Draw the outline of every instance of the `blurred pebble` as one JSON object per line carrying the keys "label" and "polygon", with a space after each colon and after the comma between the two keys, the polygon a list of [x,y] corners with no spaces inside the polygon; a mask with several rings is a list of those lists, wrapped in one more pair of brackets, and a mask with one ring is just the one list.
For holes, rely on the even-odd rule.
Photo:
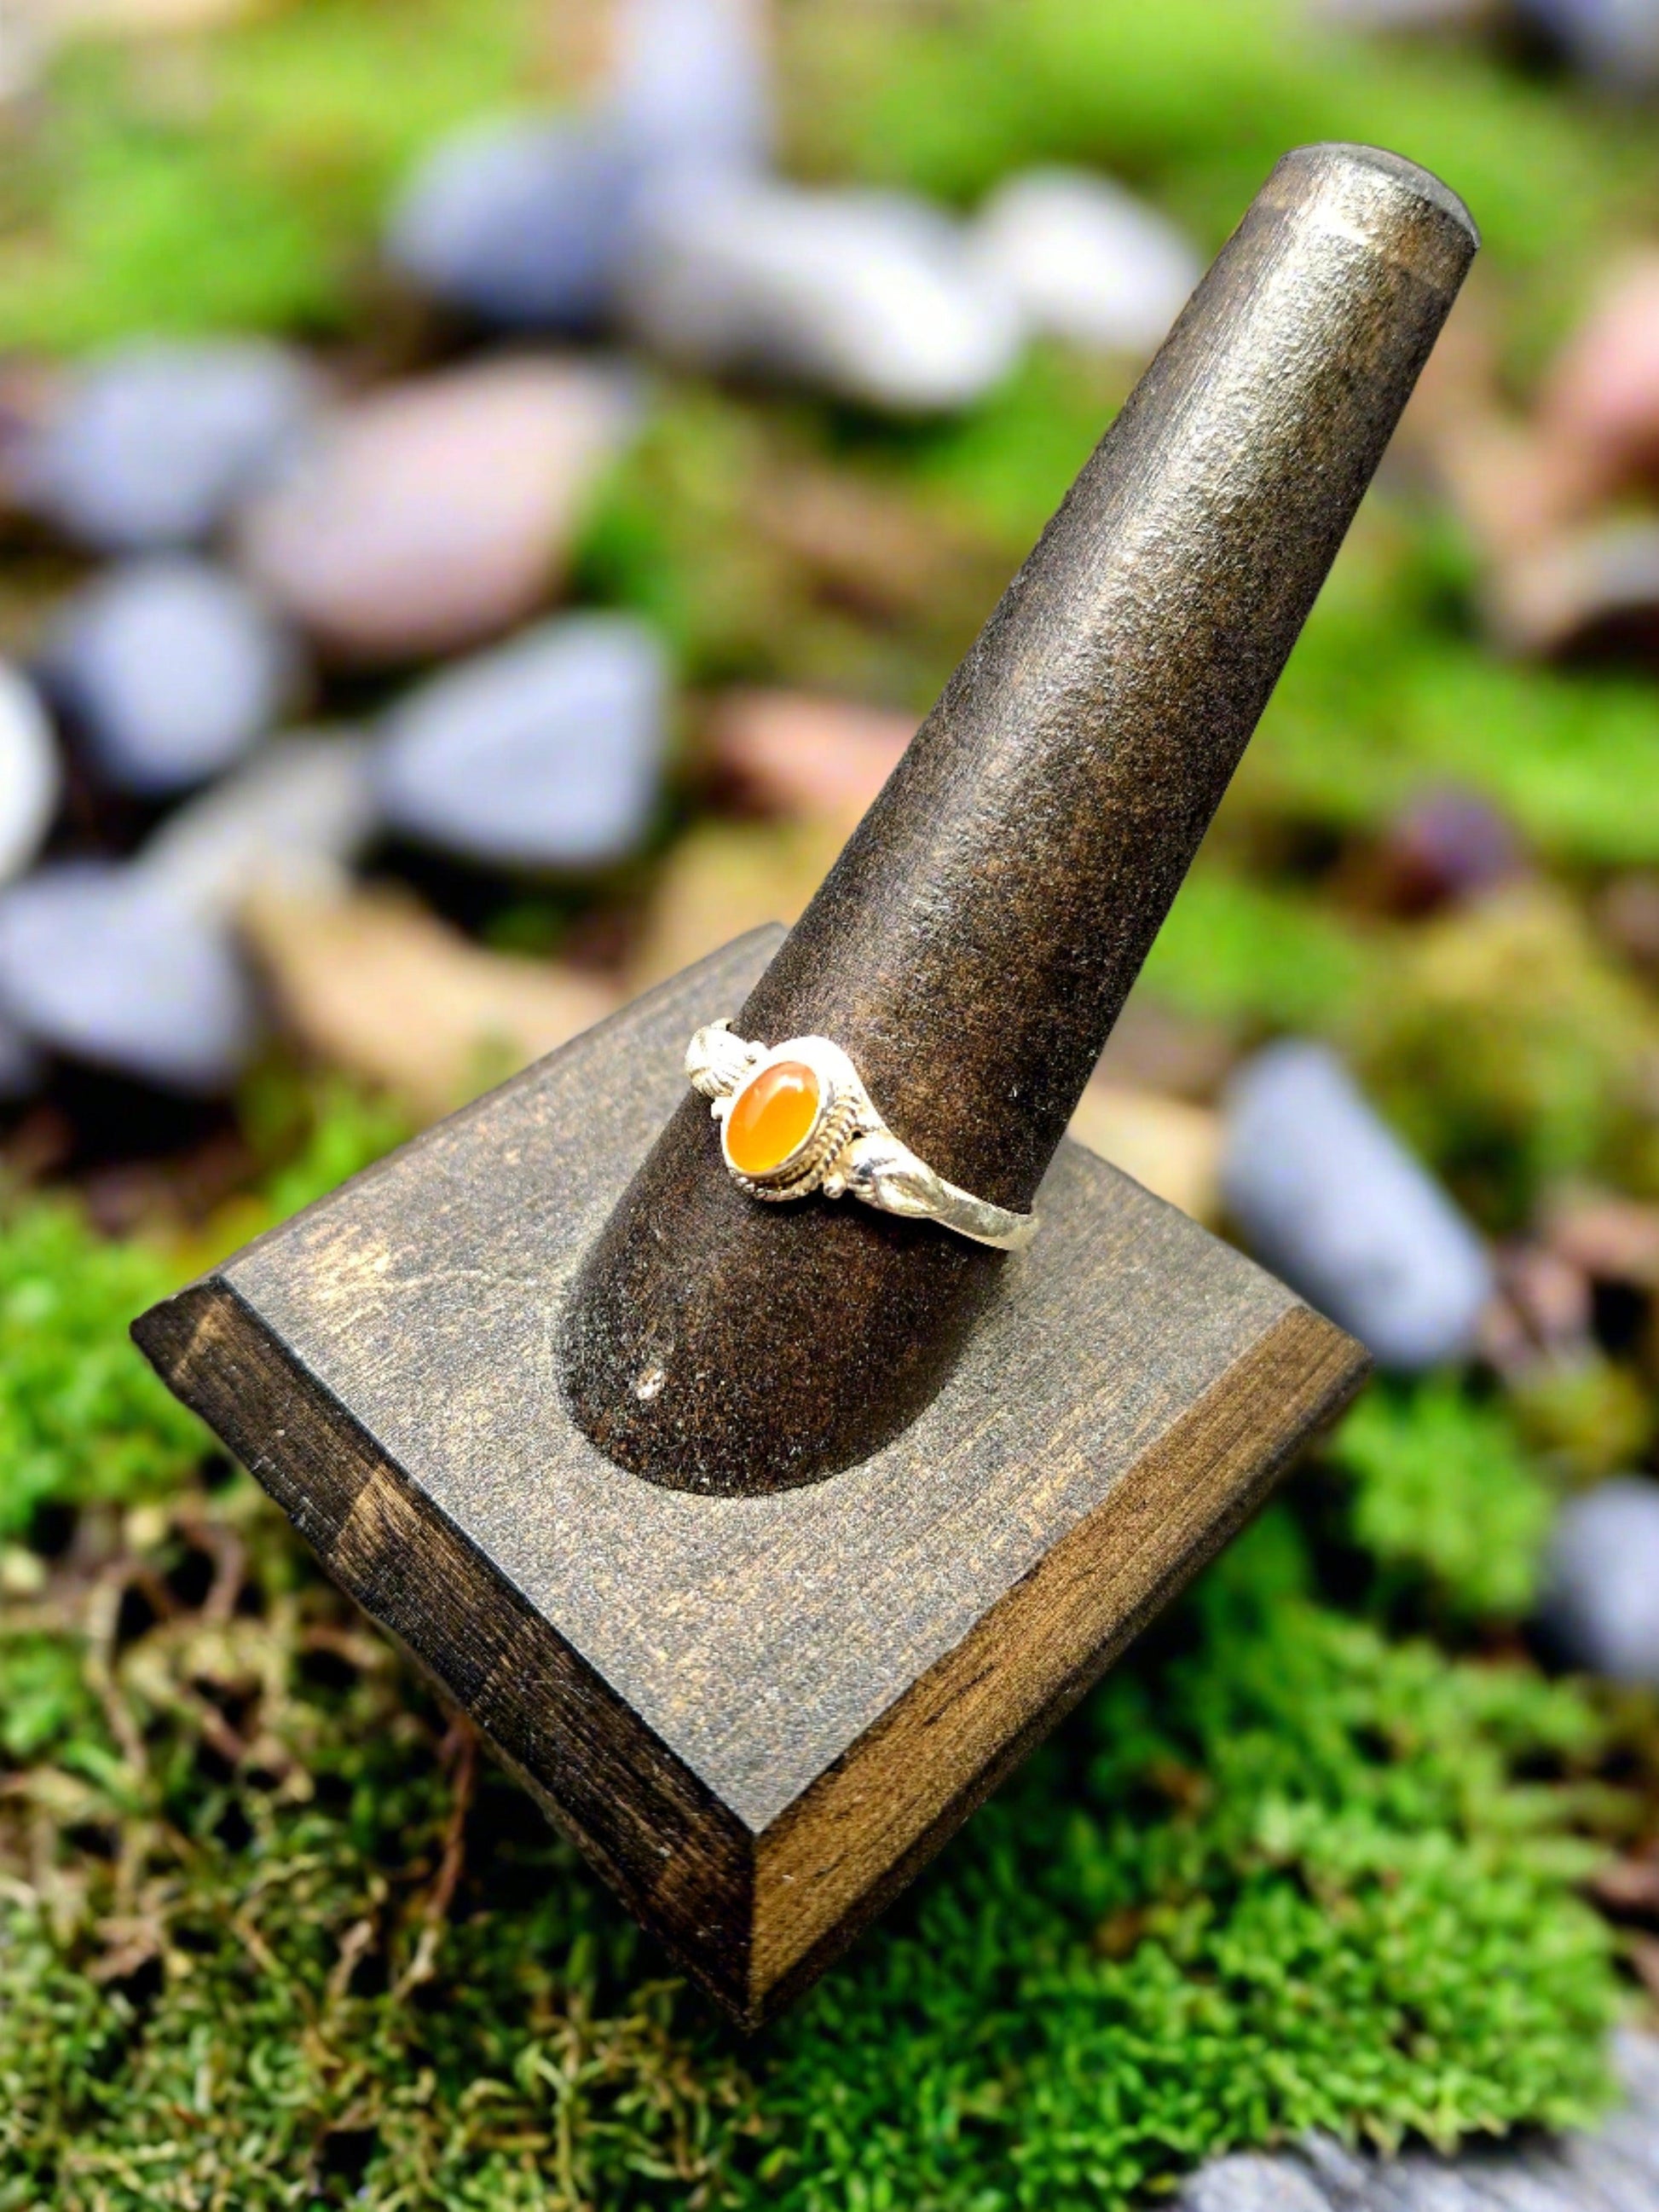
{"label": "blurred pebble", "polygon": [[1635,480],[1659,476],[1659,252],[1648,251],[1613,270],[1590,310],[1558,357],[1540,393],[1537,427],[1557,472],[1570,480],[1573,503],[1581,511]]}
{"label": "blurred pebble", "polygon": [[1255,1255],[1317,1308],[1360,1339],[1384,1367],[1413,1370],[1457,1358],[1468,1350],[1492,1286],[1492,1270],[1480,1241],[1430,1176],[1373,1112],[1336,1054],[1320,1044],[1287,1040],[1266,1048],[1235,1073],[1225,1091],[1222,1182],[1226,1206]]}
{"label": "blurred pebble", "polygon": [[304,432],[317,404],[317,379],[298,357],[270,342],[228,340],[193,343],[143,341],[124,347],[80,372],[20,465],[28,502],[69,535],[100,551],[124,553],[188,544],[207,538]]}
{"label": "blurred pebble", "polygon": [[1187,2177],[1174,2203],[1177,2212],[1331,2212],[1330,2201],[1310,2175],[1287,2156],[1272,2157],[1255,2153],[1236,2153],[1208,2162]]}
{"label": "blurred pebble", "polygon": [[1614,92],[1631,92],[1659,84],[1659,6],[1655,0],[1516,0],[1519,15],[1545,34],[1575,67]]}
{"label": "blurred pebble", "polygon": [[56,738],[40,700],[32,686],[11,667],[0,661],[0,884],[17,875],[33,858],[52,824],[60,798],[61,775]]}
{"label": "blurred pebble", "polygon": [[772,134],[769,71],[751,0],[629,0],[616,27],[615,68],[597,108],[588,114],[501,117],[465,125],[440,141],[404,187],[386,227],[383,248],[389,264],[428,297],[504,329],[586,330],[609,313],[632,216],[647,181],[667,168],[757,167],[764,161]]}
{"label": "blurred pebble", "polygon": [[33,459],[46,429],[58,413],[70,380],[69,372],[59,364],[16,351],[0,355],[0,512],[22,514],[30,510]]}
{"label": "blurred pebble", "polygon": [[1418,915],[1462,903],[1514,876],[1522,866],[1522,852],[1512,825],[1493,805],[1475,793],[1450,790],[1422,793],[1406,805],[1389,826],[1380,856],[1389,904],[1396,910]]}
{"label": "blurred pebble", "polygon": [[1215,1112],[1178,1098],[1101,1080],[1097,1076],[1086,1086],[1068,1127],[1069,1135],[1196,1220],[1213,1225],[1220,1216],[1221,1122]]}
{"label": "blurred pebble", "polygon": [[765,811],[853,823],[861,817],[896,767],[916,728],[915,717],[848,700],[779,690],[744,690],[730,692],[715,703],[707,734],[712,762],[745,802]]}
{"label": "blurred pebble", "polygon": [[1659,1686],[1659,1483],[1635,1475],[1619,1475],[1567,1501],[1561,1509],[1549,1550],[1543,1618],[1569,1662],[1623,1682]]}
{"label": "blurred pebble", "polygon": [[[1499,2142],[1475,2136],[1454,2152],[1409,2142],[1382,2155],[1316,2129],[1302,2133],[1296,2145],[1272,2154],[1234,2153],[1210,2161],[1186,2177],[1169,2202],[1170,2212],[1651,2212],[1654,2174],[1659,2171],[1659,2039],[1622,2027],[1611,2036],[1607,2056],[1620,2094],[1615,2108],[1595,2127],[1555,2134],[1524,2130]],[[1653,1887],[1644,1863],[1625,1862],[1634,1872],[1625,1886],[1640,1913],[1649,1910]],[[1604,1874],[1595,1880],[1596,1891],[1619,1907]]]}
{"label": "blurred pebble", "polygon": [[380,816],[373,786],[370,740],[349,733],[295,732],[275,738],[246,765],[173,814],[150,837],[132,867],[174,903],[205,915],[231,918],[254,890],[267,884],[332,884],[374,834]]}
{"label": "blurred pebble", "polygon": [[1488,592],[1488,615],[1495,638],[1507,651],[1536,658],[1565,659],[1605,653],[1635,653],[1659,659],[1659,520],[1617,517],[1571,532],[1493,572]]}
{"label": "blurred pebble", "polygon": [[161,1087],[195,1095],[218,1095],[234,1084],[258,1039],[254,997],[229,934],[221,925],[156,892],[138,871],[106,864],[81,862],[48,868],[0,896],[0,1012],[33,1043]]}
{"label": "blurred pebble", "polygon": [[640,176],[636,155],[617,128],[597,118],[508,118],[471,125],[444,138],[416,170],[392,210],[383,246],[389,264],[431,299],[505,329],[580,330],[595,323],[608,306]]}
{"label": "blurred pebble", "polygon": [[623,313],[637,337],[673,361],[708,372],[752,371],[778,376],[879,410],[908,416],[966,407],[999,384],[1012,368],[1023,338],[1023,319],[1006,289],[979,266],[957,226],[927,204],[872,191],[817,191],[760,179],[714,174],[672,179],[642,206],[622,287]]}
{"label": "blurred pebble", "polygon": [[760,169],[769,157],[775,134],[771,78],[760,0],[623,0],[616,23],[613,71],[601,109],[650,167],[672,166]]}
{"label": "blurred pebble", "polygon": [[584,505],[638,417],[633,384],[619,373],[553,360],[506,357],[386,389],[339,412],[301,465],[244,513],[239,547],[245,568],[274,599],[343,659],[383,663],[454,650],[506,629],[535,608],[550,589]]}
{"label": "blurred pebble", "polygon": [[271,726],[300,688],[301,665],[294,643],[257,598],[234,577],[190,555],[150,555],[119,565],[94,578],[68,601],[43,654],[42,676],[82,731],[98,769],[116,787],[143,797],[161,798],[221,772],[253,745]]}
{"label": "blurred pebble", "polygon": [[649,828],[655,808],[666,739],[668,672],[662,648],[648,627],[624,613],[590,613],[553,620],[431,679],[391,714],[375,768],[378,790],[389,826],[411,838],[484,866],[582,869],[614,861],[634,851]]}
{"label": "blurred pebble", "polygon": [[289,885],[264,886],[246,903],[242,923],[286,1026],[310,1054],[395,1094],[424,1119],[437,1116],[559,1045],[614,1010],[618,994],[605,981],[538,960],[495,952],[473,944],[403,895],[381,892],[331,898]]}
{"label": "blurred pebble", "polygon": [[992,195],[975,225],[975,248],[995,280],[1015,298],[1035,328],[1080,346],[1139,356],[1150,355],[1161,342],[1203,273],[1203,264],[1188,240],[1169,220],[1118,185],[1088,172],[1045,168],[1012,177]]}

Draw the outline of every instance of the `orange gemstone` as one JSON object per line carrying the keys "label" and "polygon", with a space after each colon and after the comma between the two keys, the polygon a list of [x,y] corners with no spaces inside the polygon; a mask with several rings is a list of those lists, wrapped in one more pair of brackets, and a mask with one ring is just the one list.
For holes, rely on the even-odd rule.
{"label": "orange gemstone", "polygon": [[805,1141],[817,1117],[821,1096],[819,1079],[812,1068],[801,1061],[786,1060],[765,1067],[738,1092],[726,1123],[725,1143],[730,1161],[741,1173],[759,1176],[775,1171]]}

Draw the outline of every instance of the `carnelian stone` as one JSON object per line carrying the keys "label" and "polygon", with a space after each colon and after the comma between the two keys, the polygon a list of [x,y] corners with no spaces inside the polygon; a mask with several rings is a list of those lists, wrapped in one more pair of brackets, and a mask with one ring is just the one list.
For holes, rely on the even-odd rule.
{"label": "carnelian stone", "polygon": [[787,1060],[775,1063],[754,1076],[737,1094],[726,1124],[726,1149],[732,1164],[742,1173],[757,1176],[775,1171],[801,1146],[811,1130],[820,1109],[820,1080],[812,1068],[801,1061]]}

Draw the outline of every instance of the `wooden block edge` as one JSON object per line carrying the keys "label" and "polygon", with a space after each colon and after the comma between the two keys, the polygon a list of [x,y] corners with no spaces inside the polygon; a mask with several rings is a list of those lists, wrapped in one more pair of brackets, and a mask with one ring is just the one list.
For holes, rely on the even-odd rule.
{"label": "wooden block edge", "polygon": [[[167,1386],[207,1424],[286,1514],[329,1575],[478,1726],[497,1756],[692,1978],[741,2025],[750,2026],[748,1954],[752,1920],[754,1836],[382,1451],[224,1279],[210,1275],[151,1308],[131,1324],[133,1338]],[[434,1649],[440,1599],[462,1622],[446,1650]],[[265,1447],[272,1436],[284,1442],[280,1462]]]}
{"label": "wooden block edge", "polygon": [[1071,1531],[760,1838],[748,2008],[757,2022],[773,2016],[867,1925],[1145,1627],[1263,1504],[1296,1456],[1351,1401],[1371,1366],[1364,1348],[1324,1317],[1300,1304],[1278,1318],[1126,1474],[1100,1507]]}

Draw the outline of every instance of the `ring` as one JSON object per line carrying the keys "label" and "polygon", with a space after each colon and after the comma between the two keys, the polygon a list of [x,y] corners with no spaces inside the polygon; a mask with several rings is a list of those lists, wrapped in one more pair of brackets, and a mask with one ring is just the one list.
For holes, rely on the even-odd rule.
{"label": "ring", "polygon": [[711,1101],[711,1115],[720,1125],[722,1157],[732,1178],[749,1195],[769,1201],[797,1200],[818,1191],[832,1200],[848,1194],[880,1210],[908,1218],[930,1219],[976,1243],[1011,1251],[1024,1246],[1035,1233],[1038,1218],[992,1205],[946,1182],[906,1146],[884,1123],[848,1055],[826,1037],[796,1037],[770,1048],[738,1038],[725,1018],[697,1030],[686,1052],[685,1072],[695,1090]]}

